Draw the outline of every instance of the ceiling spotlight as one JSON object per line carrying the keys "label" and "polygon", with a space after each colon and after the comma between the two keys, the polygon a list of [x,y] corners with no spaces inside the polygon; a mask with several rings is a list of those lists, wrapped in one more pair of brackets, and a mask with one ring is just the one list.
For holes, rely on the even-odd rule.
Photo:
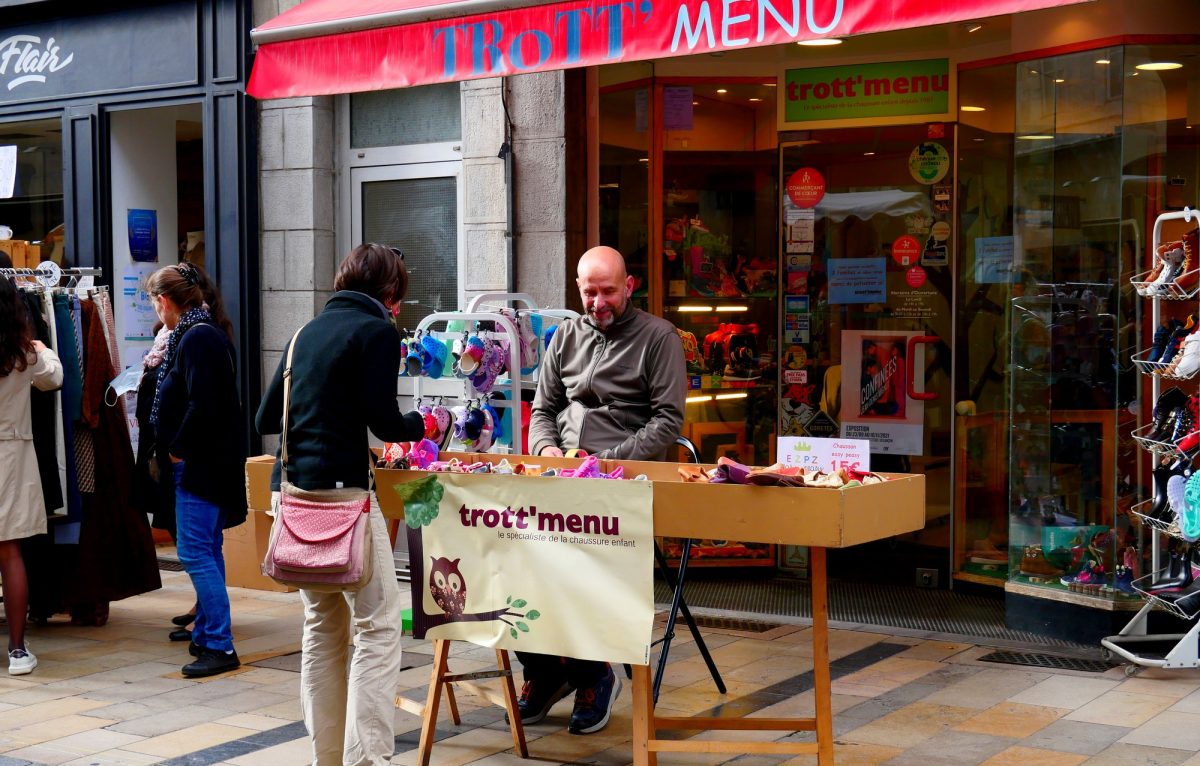
{"label": "ceiling spotlight", "polygon": [[760,102],[763,100],[760,98],[756,97],[752,97],[748,99],[751,102]]}
{"label": "ceiling spotlight", "polygon": [[716,93],[721,94],[725,94],[729,91],[726,90],[728,89],[720,88],[716,90]]}
{"label": "ceiling spotlight", "polygon": [[639,158],[638,161],[648,163],[650,159],[646,158]]}
{"label": "ceiling spotlight", "polygon": [[986,111],[986,107],[977,106],[965,105],[960,106],[960,110],[966,112],[981,112]]}
{"label": "ceiling spotlight", "polygon": [[803,46],[814,47],[836,46],[837,45],[842,44],[843,40],[836,38],[819,38],[821,39],[816,39],[800,41],[796,44]]}
{"label": "ceiling spotlight", "polygon": [[1031,134],[1029,135],[1016,136],[1018,140],[1034,140],[1038,141],[1045,140],[1054,140],[1054,135],[1038,134]]}
{"label": "ceiling spotlight", "polygon": [[986,139],[980,137],[976,137],[972,139],[972,141],[977,142],[984,142],[985,140]]}
{"label": "ceiling spotlight", "polygon": [[1094,62],[1098,65],[1107,65],[1111,64],[1111,61],[1107,59],[1099,59]]}
{"label": "ceiling spotlight", "polygon": [[692,103],[693,105],[694,106],[699,104],[699,102],[694,100]]}
{"label": "ceiling spotlight", "polygon": [[984,23],[968,23],[965,27],[967,33],[974,33],[984,28]]}
{"label": "ceiling spotlight", "polygon": [[1136,65],[1136,69],[1144,71],[1164,71],[1182,68],[1183,64],[1175,62],[1150,62],[1142,64]]}
{"label": "ceiling spotlight", "polygon": [[1064,78],[1055,78],[1054,81],[1057,84],[1061,84],[1066,82]]}
{"label": "ceiling spotlight", "polygon": [[767,87],[777,87],[777,83],[775,82],[769,82],[763,84]]}
{"label": "ceiling spotlight", "polygon": [[873,151],[868,151],[863,153],[863,156],[875,156],[876,153]]}

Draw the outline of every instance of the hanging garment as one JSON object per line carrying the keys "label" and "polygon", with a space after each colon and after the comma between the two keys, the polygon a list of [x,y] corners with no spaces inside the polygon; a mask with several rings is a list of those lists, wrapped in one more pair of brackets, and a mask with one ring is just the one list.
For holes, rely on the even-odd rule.
{"label": "hanging garment", "polygon": [[[55,404],[56,392],[45,392],[33,389],[31,396],[31,422],[39,476],[45,507],[47,514],[53,514],[63,507],[63,491],[58,479],[56,449]],[[44,313],[44,292],[24,291],[22,296],[27,306],[37,339],[49,347],[54,348]]]}

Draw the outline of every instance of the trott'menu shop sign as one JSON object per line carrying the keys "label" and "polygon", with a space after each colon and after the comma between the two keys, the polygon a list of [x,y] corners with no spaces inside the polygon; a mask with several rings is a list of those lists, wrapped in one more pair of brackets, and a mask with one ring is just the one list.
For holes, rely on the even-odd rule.
{"label": "trott'menu shop sign", "polygon": [[922,60],[786,70],[783,97],[785,122],[803,122],[910,115],[943,115],[948,111],[950,84],[949,59]]}

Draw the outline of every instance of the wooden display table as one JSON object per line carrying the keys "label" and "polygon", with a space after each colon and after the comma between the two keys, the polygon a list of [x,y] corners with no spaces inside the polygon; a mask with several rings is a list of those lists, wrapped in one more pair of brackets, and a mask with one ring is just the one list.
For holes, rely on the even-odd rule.
{"label": "wooden display table", "polygon": [[[633,762],[639,766],[654,765],[658,752],[769,753],[817,753],[820,766],[832,766],[834,749],[831,700],[825,548],[841,548],[918,530],[925,524],[924,477],[919,475],[892,475],[889,482],[845,489],[763,487],[681,482],[677,464],[627,461],[602,461],[605,473],[622,464],[626,477],[645,473],[653,483],[654,535],[725,539],[809,546],[812,590],[815,716],[811,718],[720,718],[656,716],[654,712],[650,665],[633,666]],[[658,739],[659,730],[752,730],[815,731],[816,742],[762,742]],[[426,471],[376,470],[377,494],[384,515],[393,519],[403,518],[403,503],[393,486],[426,477]],[[432,744],[433,720],[423,722],[431,737],[421,739],[418,763],[427,764]],[[579,465],[577,459],[527,458],[543,467]],[[479,460],[498,461],[502,455],[465,454],[456,456],[468,462]],[[513,463],[523,458],[508,456]],[[479,474],[484,482],[489,474]]]}

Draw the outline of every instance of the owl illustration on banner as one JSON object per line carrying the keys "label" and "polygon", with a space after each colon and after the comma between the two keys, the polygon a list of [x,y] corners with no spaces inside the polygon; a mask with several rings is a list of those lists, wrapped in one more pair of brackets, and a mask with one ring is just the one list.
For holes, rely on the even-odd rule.
{"label": "owl illustration on banner", "polygon": [[431,557],[431,563],[429,579],[429,590],[437,606],[450,616],[461,616],[465,610],[467,585],[459,568],[459,559],[450,560],[444,557]]}

